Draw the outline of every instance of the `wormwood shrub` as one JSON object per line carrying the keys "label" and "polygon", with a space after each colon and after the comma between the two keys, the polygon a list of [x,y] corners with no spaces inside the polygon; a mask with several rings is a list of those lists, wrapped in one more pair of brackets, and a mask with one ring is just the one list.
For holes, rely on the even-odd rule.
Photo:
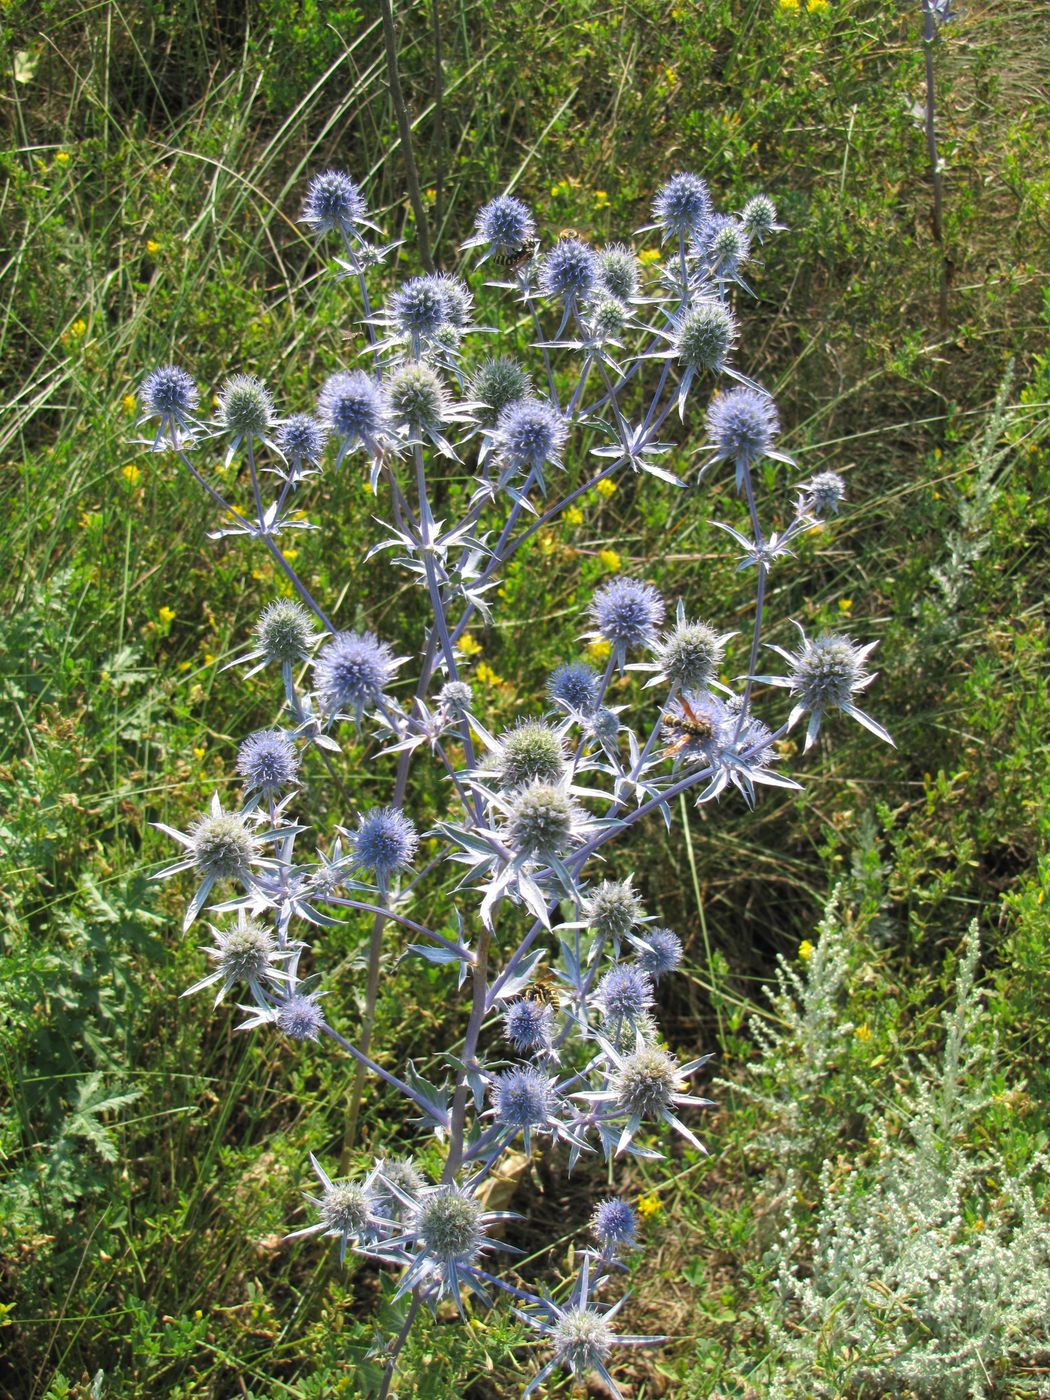
{"label": "wormwood shrub", "polygon": [[[954,1008],[944,1014],[944,1049],[939,1061],[922,1056],[886,1113],[869,1124],[870,1163],[845,1170],[841,1155],[823,1162],[815,1219],[806,1226],[795,1168],[787,1171],[788,1220],[765,1259],[773,1271],[777,1300],[766,1317],[779,1360],[769,1393],[794,1396],[798,1375],[806,1375],[807,1390],[818,1395],[909,1393],[950,1399],[999,1393],[995,1384],[1009,1376],[1015,1394],[1043,1392],[1019,1367],[1035,1366],[1050,1355],[1050,1247],[1038,1195],[1045,1190],[1046,1157],[1035,1152],[1021,1168],[1010,1166],[979,1128],[997,1090],[996,1032],[980,1029],[986,1014],[975,976],[980,943],[975,920],[965,936],[957,971]],[[788,1098],[795,1077],[783,1061],[803,1027],[814,1032],[816,1045],[800,1076],[801,1118],[815,1121],[828,1110],[805,1100],[813,1072],[852,1028],[841,1018],[842,978],[847,961],[841,924],[833,915],[825,920],[804,987],[792,980],[801,997],[792,1003],[783,984],[775,1005],[789,1013],[784,1035],[768,1037],[763,1080],[780,1071]],[[786,1123],[798,1141],[801,1130],[788,1114],[774,1120]]]}
{"label": "wormwood shrub", "polygon": [[[376,271],[388,256],[358,185],[334,170],[310,182],[302,217],[316,233],[340,240],[340,277],[354,285],[365,323],[364,368],[335,370],[320,387],[315,414],[280,415],[264,382],[238,373],[219,388],[217,417],[203,422],[193,377],[174,364],[152,370],[140,388],[153,451],[173,454],[219,510],[218,536],[243,536],[267,552],[286,580],[287,594],[268,602],[237,665],[281,674],[284,723],[246,736],[235,758],[244,796],[232,805],[217,794],[186,833],[162,826],[183,852],[160,876],[192,875],[185,931],[210,907],[209,972],[190,989],[240,996],[244,1029],[264,1028],[301,1047],[330,1045],[401,1094],[439,1145],[444,1164],[436,1181],[395,1147],[347,1178],[323,1154],[310,1156],[319,1186],[309,1199],[314,1220],[289,1238],[324,1235],[390,1269],[399,1329],[381,1353],[383,1397],[418,1309],[448,1300],[463,1317],[468,1295],[487,1307],[499,1290],[548,1350],[525,1395],[561,1367],[578,1379],[593,1371],[618,1395],[608,1368],[614,1348],[661,1340],[616,1333],[615,1279],[636,1239],[633,1208],[615,1194],[597,1206],[575,1278],[549,1290],[493,1272],[492,1254],[515,1252],[497,1233],[511,1213],[488,1209],[491,1177],[512,1149],[563,1157],[570,1171],[585,1155],[659,1157],[651,1132],[664,1123],[696,1152],[705,1150],[684,1118],[708,1101],[688,1091],[707,1055],[682,1063],[661,1037],[654,1012],[659,982],[682,958],[676,933],[652,926],[628,873],[594,867],[610,842],[690,792],[700,804],[733,794],[754,805],[760,785],[799,786],[778,769],[780,741],[803,720],[808,750],[830,714],[841,710],[883,741],[890,736],[860,708],[871,647],[831,632],[773,648],[787,669],[759,674],[769,574],[798,540],[839,512],[845,485],[831,470],[801,481],[784,528],[763,526],[754,484],[764,458],[797,468],[777,447],[779,420],[772,398],[736,366],[737,301],[754,245],[779,229],[773,202],[758,194],[736,215],[717,213],[702,179],[680,172],[655,195],[652,220],[666,254],[651,273],[626,243],[596,249],[572,235],[545,249],[530,208],[509,194],[487,203],[464,247],[501,274],[491,286],[513,293],[541,352],[535,375],[508,355],[477,353],[474,292],[451,273],[408,277],[373,311]],[[724,676],[732,634],[666,600],[644,577],[613,576],[593,593],[581,640],[589,646],[549,675],[548,708],[495,735],[488,731],[465,672],[465,631],[475,616],[490,620],[501,576],[520,546],[590,490],[627,471],[652,477],[660,490],[683,488],[659,431],[716,375],[732,382],[709,400],[699,475],[731,463],[747,526],[718,522],[757,581],[744,673],[732,687]],[[388,549],[430,604],[413,696],[398,677],[409,659],[366,627],[342,628],[294,569],[287,534],[315,527],[297,503],[331,451],[331,470],[362,466],[385,515],[369,557]],[[370,1054],[379,976],[393,925],[410,939],[406,952],[439,966],[470,1001],[467,1022],[428,1081],[410,1064],[389,1069]],[[329,1021],[319,972],[304,973],[304,929],[331,927],[342,910],[372,917],[363,1025],[352,1039]],[[335,838],[300,854],[311,829],[298,819],[305,766],[325,768],[349,807],[353,781],[339,743],[350,734],[380,773],[389,758],[389,803],[347,812]],[[448,777],[448,805],[421,839],[409,780],[415,756],[428,756]],[[213,444],[247,469],[244,498],[236,502],[206,454]],[[753,704],[759,686],[787,688],[793,705],[775,730]],[[450,891],[445,861],[463,868]]]}

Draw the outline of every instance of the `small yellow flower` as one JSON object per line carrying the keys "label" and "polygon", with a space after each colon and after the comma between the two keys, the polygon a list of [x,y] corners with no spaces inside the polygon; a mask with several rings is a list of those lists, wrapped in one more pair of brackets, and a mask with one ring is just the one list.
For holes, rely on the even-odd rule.
{"label": "small yellow flower", "polygon": [[140,469],[136,464],[132,463],[125,466],[122,470],[122,474],[125,480],[132,486],[137,485],[140,479],[141,473]]}
{"label": "small yellow flower", "polygon": [[294,548],[289,548],[284,551],[284,558],[289,562],[294,562],[299,556],[299,551]]}
{"label": "small yellow flower", "polygon": [[133,415],[136,411],[137,407],[137,401],[135,395],[129,393],[123,397],[122,404],[124,412],[129,416]]}
{"label": "small yellow flower", "polygon": [[852,599],[848,598],[839,599],[838,606],[839,611],[845,615],[847,615],[851,612],[852,606]]}
{"label": "small yellow flower", "polygon": [[597,483],[595,490],[604,498],[607,499],[614,495],[618,489],[616,482],[608,478],[604,478]]}
{"label": "small yellow flower", "polygon": [[191,668],[192,662],[185,660],[180,662],[178,668],[182,673],[187,671]]}
{"label": "small yellow flower", "polygon": [[802,941],[799,946],[798,953],[800,960],[808,963],[813,953],[813,945],[808,939]]}
{"label": "small yellow flower", "polygon": [[81,339],[86,334],[87,328],[87,324],[84,319],[79,318],[69,327],[69,336],[73,339]]}
{"label": "small yellow flower", "polygon": [[193,749],[194,756],[198,761],[202,761],[204,759],[206,752],[206,748],[202,746],[195,746]]}
{"label": "small yellow flower", "polygon": [[780,9],[785,12],[798,12],[800,8],[800,0],[779,0]]}
{"label": "small yellow flower", "polygon": [[597,190],[594,194],[594,207],[597,209],[603,209],[609,207],[610,203],[609,197],[606,191],[602,190]]}
{"label": "small yellow flower", "polygon": [[607,640],[599,638],[591,642],[588,646],[587,651],[591,658],[596,661],[603,661],[608,658],[611,651],[611,645]]}
{"label": "small yellow flower", "polygon": [[203,662],[207,667],[213,665],[216,659],[215,655],[205,650],[203,658]]}
{"label": "small yellow flower", "polygon": [[638,1213],[646,1219],[663,1214],[663,1207],[657,1195],[649,1194],[639,1198],[637,1204]]}
{"label": "small yellow flower", "polygon": [[568,180],[563,179],[551,187],[550,193],[552,197],[557,198],[571,192],[571,185]]}
{"label": "small yellow flower", "polygon": [[505,682],[498,676],[486,662],[481,662],[478,667],[476,673],[477,679],[484,684],[501,685]]}
{"label": "small yellow flower", "polygon": [[62,166],[67,165],[71,159],[71,154],[63,150],[56,153],[54,159],[56,164]]}
{"label": "small yellow flower", "polygon": [[577,506],[571,506],[565,512],[565,520],[568,525],[575,527],[582,525],[584,517],[582,512]]}
{"label": "small yellow flower", "polygon": [[855,1035],[856,1039],[862,1042],[869,1042],[872,1038],[872,1030],[865,1024],[855,1028]]}
{"label": "small yellow flower", "polygon": [[665,69],[665,77],[668,84],[673,87],[677,84],[679,80],[677,72],[673,67],[667,66]]}
{"label": "small yellow flower", "polygon": [[819,13],[827,10],[829,6],[829,0],[808,0],[808,10],[812,13]]}
{"label": "small yellow flower", "polygon": [[146,248],[147,252],[151,257],[156,255],[161,250],[161,244],[157,240],[151,239],[146,242]]}
{"label": "small yellow flower", "polygon": [[556,541],[549,531],[544,530],[539,533],[537,543],[541,554],[545,557],[549,557],[554,553],[556,546]]}
{"label": "small yellow flower", "polygon": [[603,567],[609,572],[618,572],[621,567],[621,559],[618,553],[611,549],[604,549],[599,552],[598,558]]}
{"label": "small yellow flower", "polygon": [[466,633],[457,641],[456,645],[461,654],[467,657],[475,656],[481,653],[483,649],[481,645],[472,634]]}
{"label": "small yellow flower", "polygon": [[660,261],[661,253],[659,249],[644,249],[638,255],[639,262],[644,266],[650,266]]}
{"label": "small yellow flower", "polygon": [[162,624],[167,625],[174,621],[176,614],[171,608],[165,605],[160,608],[158,616]]}

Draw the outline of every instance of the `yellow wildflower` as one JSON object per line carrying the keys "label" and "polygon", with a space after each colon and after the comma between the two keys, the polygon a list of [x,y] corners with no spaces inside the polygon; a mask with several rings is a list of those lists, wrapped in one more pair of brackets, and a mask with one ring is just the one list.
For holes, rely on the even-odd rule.
{"label": "yellow wildflower", "polygon": [[812,13],[816,13],[826,11],[829,6],[829,0],[808,0],[808,10]]}
{"label": "yellow wildflower", "polygon": [[616,482],[608,478],[604,478],[597,483],[595,490],[606,500],[616,493],[618,488]]}
{"label": "yellow wildflower", "polygon": [[798,12],[800,8],[800,0],[779,0],[780,9],[785,12]]}
{"label": "yellow wildflower", "polygon": [[207,667],[213,665],[216,659],[215,655],[205,650],[203,658],[204,663]]}
{"label": "yellow wildflower", "polygon": [[839,599],[838,608],[843,615],[847,616],[851,613],[852,605],[852,599],[848,598]]}
{"label": "yellow wildflower", "polygon": [[132,486],[137,485],[140,479],[141,474],[140,469],[136,464],[131,463],[122,468],[122,474],[125,480]]}
{"label": "yellow wildflower", "polygon": [[577,527],[581,525],[584,519],[582,511],[577,506],[571,506],[565,512],[565,519],[566,523],[573,527]]}
{"label": "yellow wildflower", "polygon": [[808,963],[813,953],[813,945],[808,939],[802,941],[799,946],[798,953],[800,960]]}
{"label": "yellow wildflower", "polygon": [[289,548],[284,551],[284,558],[289,562],[294,562],[299,556],[299,551],[294,548]]}
{"label": "yellow wildflower", "polygon": [[609,207],[610,203],[609,196],[605,190],[596,190],[594,196],[594,205],[596,209],[603,209]]}
{"label": "yellow wildflower", "polygon": [[80,339],[86,334],[87,324],[84,319],[79,318],[69,327],[69,337],[73,339]]}
{"label": "yellow wildflower", "polygon": [[606,639],[596,639],[589,644],[587,650],[592,659],[596,661],[604,661],[609,655],[611,651],[611,645]]}
{"label": "yellow wildflower", "polygon": [[639,1198],[637,1204],[638,1213],[646,1219],[663,1214],[663,1206],[656,1194],[649,1194]]}
{"label": "yellow wildflower", "polygon": [[137,407],[137,401],[135,395],[129,393],[123,397],[122,404],[124,412],[129,416],[133,415],[136,411]]}
{"label": "yellow wildflower", "polygon": [[159,241],[153,239],[147,240],[146,247],[147,253],[151,256],[155,256],[161,250],[161,245]]}
{"label": "yellow wildflower", "polygon": [[456,645],[461,654],[467,657],[475,656],[481,653],[482,649],[481,645],[472,634],[466,633],[461,636]]}
{"label": "yellow wildflower", "polygon": [[174,610],[165,605],[160,608],[158,615],[159,619],[163,625],[170,625],[174,620],[176,615]]}
{"label": "yellow wildflower", "polygon": [[659,249],[644,249],[638,255],[639,262],[644,266],[650,266],[660,261],[661,253]]}
{"label": "yellow wildflower", "polygon": [[865,1024],[855,1028],[855,1036],[859,1041],[866,1042],[872,1040],[872,1030]]}
{"label": "yellow wildflower", "polygon": [[504,683],[502,678],[498,676],[486,662],[481,662],[476,670],[477,679],[484,684],[501,685]]}
{"label": "yellow wildflower", "polygon": [[615,550],[609,549],[604,549],[599,552],[598,558],[603,567],[609,572],[618,572],[621,567],[621,559],[619,555]]}
{"label": "yellow wildflower", "polygon": [[549,531],[544,530],[539,533],[537,543],[541,554],[545,557],[550,557],[553,553],[556,547],[556,541]]}
{"label": "yellow wildflower", "polygon": [[56,152],[55,159],[55,164],[62,166],[67,165],[71,159],[70,153],[63,151]]}
{"label": "yellow wildflower", "polygon": [[204,759],[206,752],[206,748],[202,746],[195,746],[193,749],[194,756],[198,761],[202,761]]}

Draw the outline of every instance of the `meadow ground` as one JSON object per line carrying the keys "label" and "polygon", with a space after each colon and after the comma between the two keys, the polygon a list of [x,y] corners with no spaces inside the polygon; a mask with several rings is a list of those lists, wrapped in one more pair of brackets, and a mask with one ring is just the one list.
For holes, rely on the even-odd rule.
{"label": "meadow ground", "polygon": [[[804,763],[804,792],[767,791],[753,814],[731,800],[640,829],[623,852],[651,912],[685,939],[686,969],[660,997],[666,1037],[684,1054],[715,1051],[718,1107],[699,1126],[710,1156],[667,1144],[667,1160],[630,1163],[620,1180],[645,1217],[626,1330],[671,1335],[617,1371],[630,1397],[1041,1395],[1050,1383],[1050,1279],[1045,1224],[1050,1012],[1047,666],[1050,145],[1046,142],[1050,4],[974,0],[935,42],[938,130],[945,185],[943,241],[932,237],[919,2],[740,0],[441,0],[398,8],[398,57],[435,259],[451,270],[478,206],[513,180],[546,230],[620,239],[646,222],[653,188],[682,166],[698,171],[728,210],[767,190],[787,226],[756,268],[739,362],[777,395],[787,449],[805,470],[844,473],[850,505],[835,531],[806,538],[770,596],[784,645],[789,617],[879,642],[871,707],[897,740],[890,754],[857,727],[836,723]],[[280,585],[271,564],[240,541],[210,541],[211,509],[170,461],[133,446],[142,374],[175,357],[209,390],[240,369],[264,375],[284,402],[306,404],[344,359],[357,314],[297,219],[307,177],[332,163],[353,170],[400,249],[397,275],[417,270],[417,245],[377,11],[371,4],[128,0],[72,10],[54,0],[4,0],[4,71],[0,643],[0,1053],[0,1393],[13,1399],[369,1396],[376,1388],[375,1330],[397,1326],[382,1273],[284,1232],[301,1224],[308,1151],[348,1152],[355,1165],[412,1140],[397,1100],[370,1088],[354,1143],[344,1141],[352,1074],[329,1057],[234,1033],[230,1010],[178,994],[204,973],[198,939],[179,935],[185,889],[148,880],[171,856],[156,820],[184,830],[214,791],[231,787],[236,742],[277,715],[272,684],[222,668]],[[725,627],[745,627],[754,592],[708,519],[739,510],[727,479],[683,492],[623,477],[521,549],[506,573],[496,625],[472,629],[467,660],[491,731],[540,706],[548,670],[572,654],[592,589],[614,571],[643,575]],[[376,534],[368,482],[346,469],[313,487],[325,532],[301,538],[296,566],[345,626],[374,626],[402,655],[418,653],[424,614],[393,563],[363,559]],[[503,1308],[454,1328],[441,1313],[412,1334],[397,1394],[487,1400],[519,1393],[536,1366],[522,1326]],[[566,1178],[544,1155],[513,1194],[525,1277],[557,1277],[606,1178],[596,1167]],[[466,1018],[439,970],[397,960],[392,947],[374,1044],[426,1072]],[[330,1016],[354,1033],[369,921],[324,932]],[[388,800],[393,769],[348,746],[339,765],[352,802]],[[303,800],[325,835],[347,815],[320,768],[306,772]],[[526,354],[530,336],[496,296],[479,290],[480,312]],[[686,475],[702,429],[686,420],[669,462]],[[443,800],[438,778],[419,778],[420,828]],[[785,500],[793,477],[769,463],[762,486]]]}

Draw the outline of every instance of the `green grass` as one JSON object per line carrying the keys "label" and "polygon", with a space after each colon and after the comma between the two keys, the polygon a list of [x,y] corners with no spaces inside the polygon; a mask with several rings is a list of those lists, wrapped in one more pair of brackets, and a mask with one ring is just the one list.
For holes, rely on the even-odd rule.
{"label": "green grass", "polygon": [[[179,358],[209,390],[238,368],[264,374],[286,403],[305,404],[344,355],[355,312],[295,219],[307,175],[336,162],[362,176],[381,222],[405,239],[396,274],[415,270],[413,231],[373,7],[266,1],[247,13],[207,2],[70,7],[12,0],[3,7],[4,103],[0,592],[1,956],[0,1392],[17,1397],[104,1396],[367,1396],[374,1330],[397,1331],[377,1273],[279,1238],[298,1223],[307,1150],[339,1153],[352,1075],[336,1062],[232,1034],[230,1014],[177,994],[201,974],[195,940],[178,937],[180,891],[145,880],[170,854],[151,820],[183,826],[230,774],[237,739],[277,713],[270,683],[219,670],[278,585],[266,561],[237,542],[208,542],[209,510],[167,460],[142,455],[125,398],[157,360]],[[820,1148],[800,1167],[811,1190],[824,1156],[854,1155],[910,1056],[935,1048],[962,931],[975,915],[983,929],[988,1033],[1001,1039],[1004,1109],[989,1116],[987,1138],[1020,1162],[1047,1141],[1047,548],[1047,229],[1050,195],[1041,64],[1050,5],[969,7],[937,44],[939,132],[945,167],[950,329],[939,330],[926,153],[911,107],[922,94],[918,13],[851,0],[795,15],[766,0],[620,3],[438,3],[443,64],[438,123],[431,6],[406,7],[398,42],[433,240],[448,268],[480,202],[510,183],[540,211],[544,228],[618,237],[645,222],[653,185],[682,165],[698,169],[727,208],[766,188],[792,228],[770,247],[745,316],[741,366],[773,388],[802,469],[844,471],[851,505],[835,531],[809,540],[776,579],[770,610],[786,643],[788,617],[880,639],[872,707],[898,741],[890,758],[841,724],[807,764],[804,794],[767,794],[753,816],[728,801],[671,832],[648,825],[618,859],[638,871],[649,910],[684,934],[689,964],[660,1007],[672,1046],[717,1048],[720,1074],[739,1083],[756,1057],[747,1011],[761,1009],[777,952],[794,958],[837,884],[857,944],[843,1017],[871,1032],[833,1072],[814,1114]],[[658,1200],[634,1275],[630,1330],[674,1331],[670,1345],[624,1371],[633,1397],[746,1395],[769,1351],[762,1253],[778,1213],[768,1111],[730,1090],[701,1130],[713,1153],[628,1170],[628,1191]],[[707,520],[739,509],[725,481],[685,494],[632,480],[521,551],[508,570],[496,626],[473,630],[495,675],[485,694],[490,729],[539,704],[547,669],[570,653],[606,547],[728,628],[746,625],[751,593]],[[349,627],[365,619],[404,654],[418,651],[422,611],[393,566],[362,559],[376,532],[366,485],[346,471],[316,487],[324,538],[304,538],[296,565]],[[480,1400],[513,1393],[533,1365],[516,1323],[502,1310],[457,1330],[440,1318],[413,1335],[400,1394]],[[527,1278],[557,1275],[604,1180],[592,1169],[569,1183],[544,1162],[521,1204]],[[384,982],[375,1045],[425,1067],[450,1038],[444,976],[407,962]],[[342,1024],[357,1024],[367,923],[350,923],[315,940]],[[324,834],[347,816],[323,770],[306,771],[303,805]],[[356,800],[388,797],[392,772],[349,748],[343,771]],[[387,1145],[401,1106],[369,1089],[360,1151]],[[420,764],[419,811],[439,811],[442,787]],[[524,351],[529,333],[495,300],[484,305]],[[999,1377],[995,1394],[1022,1394],[1031,1376]],[[762,487],[782,501],[789,482],[777,467]]]}

